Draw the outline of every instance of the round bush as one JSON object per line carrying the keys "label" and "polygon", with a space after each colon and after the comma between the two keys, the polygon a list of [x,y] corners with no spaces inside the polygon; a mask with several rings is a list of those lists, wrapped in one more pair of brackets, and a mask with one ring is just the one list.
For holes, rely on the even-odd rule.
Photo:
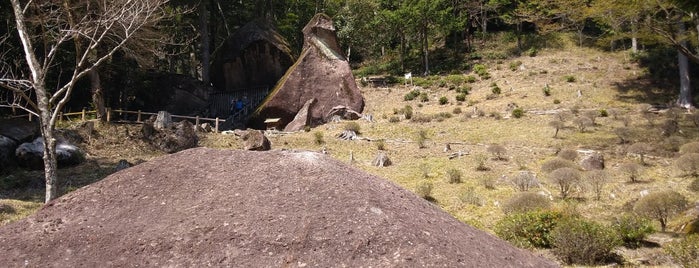
{"label": "round bush", "polygon": [[510,214],[506,216],[495,225],[495,232],[497,236],[512,243],[516,246],[530,248],[530,247],[545,248],[551,248],[551,242],[550,233],[563,217],[561,213],[553,211],[533,211],[531,212]]}
{"label": "round bush", "polygon": [[504,204],[502,209],[505,214],[518,213],[522,213],[531,211],[542,210],[548,209],[551,205],[551,201],[546,197],[542,195],[536,193],[528,192],[523,192],[515,196],[510,199]]}
{"label": "round bush", "polygon": [[512,117],[517,118],[522,118],[520,117],[524,116],[525,111],[521,108],[517,108],[513,110],[512,111]]}
{"label": "round bush", "polygon": [[616,246],[620,245],[620,241],[615,232],[605,227],[600,224],[582,219],[570,219],[561,222],[554,228],[550,235],[553,248],[552,252],[564,262],[567,264],[580,264],[591,265],[603,263],[609,261],[613,255],[613,250]]}
{"label": "round bush", "polygon": [[623,215],[623,216],[616,218],[612,224],[612,228],[617,232],[624,245],[629,248],[636,248],[640,246],[641,242],[647,235],[651,234],[655,231],[650,220],[634,215]]}
{"label": "round bush", "polygon": [[440,105],[444,105],[448,103],[448,98],[444,96],[443,96],[439,98],[439,103]]}

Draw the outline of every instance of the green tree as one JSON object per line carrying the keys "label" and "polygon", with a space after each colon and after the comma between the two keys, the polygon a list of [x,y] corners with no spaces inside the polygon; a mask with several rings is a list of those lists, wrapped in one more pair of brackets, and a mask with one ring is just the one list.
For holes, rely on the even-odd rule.
{"label": "green tree", "polygon": [[670,190],[665,190],[651,193],[643,197],[636,202],[633,209],[637,214],[658,220],[661,226],[661,229],[664,233],[670,218],[685,210],[688,204],[688,202],[686,198],[677,192]]}

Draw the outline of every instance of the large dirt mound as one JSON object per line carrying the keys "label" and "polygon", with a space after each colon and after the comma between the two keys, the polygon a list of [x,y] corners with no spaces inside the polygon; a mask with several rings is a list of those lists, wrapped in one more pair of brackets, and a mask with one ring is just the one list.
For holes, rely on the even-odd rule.
{"label": "large dirt mound", "polygon": [[33,216],[0,228],[0,263],[5,267],[44,267],[164,266],[173,267],[229,266],[242,267],[417,267],[422,266],[469,267],[544,267],[556,265],[458,221],[436,207],[394,184],[346,165],[322,154],[284,151],[254,152],[197,148],[162,157],[116,173],[100,181],[53,201]]}

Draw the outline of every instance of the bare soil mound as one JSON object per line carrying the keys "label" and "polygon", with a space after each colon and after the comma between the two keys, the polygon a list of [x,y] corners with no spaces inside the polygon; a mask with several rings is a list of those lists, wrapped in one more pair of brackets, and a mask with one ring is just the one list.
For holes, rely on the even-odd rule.
{"label": "bare soil mound", "polygon": [[5,267],[45,267],[163,266],[174,267],[229,266],[242,267],[417,267],[421,266],[464,267],[552,267],[556,264],[514,247],[486,233],[460,222],[430,203],[391,183],[321,154],[289,151],[254,152],[195,148],[159,158],[116,173],[100,181],[64,196],[45,206],[35,215],[0,228],[0,262]]}

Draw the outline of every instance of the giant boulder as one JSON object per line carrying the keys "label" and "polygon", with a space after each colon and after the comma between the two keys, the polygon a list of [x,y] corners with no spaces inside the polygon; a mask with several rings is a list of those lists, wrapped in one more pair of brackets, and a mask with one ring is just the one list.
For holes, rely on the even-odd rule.
{"label": "giant boulder", "polygon": [[[42,137],[39,137],[32,142],[24,143],[18,146],[14,153],[20,166],[34,170],[40,170],[44,168],[43,158],[44,152],[44,141]],[[56,155],[58,167],[74,166],[84,162],[85,158],[84,153],[76,146],[63,139],[59,139],[56,144]]]}
{"label": "giant boulder", "polygon": [[198,146],[198,137],[193,125],[187,120],[156,127],[150,120],[143,124],[141,131],[144,138],[147,142],[165,153],[173,153]]}
{"label": "giant boulder", "polygon": [[278,151],[257,152],[196,148],[155,159],[121,171],[52,201],[31,217],[0,227],[0,262],[3,267],[331,267],[557,267],[555,263],[544,259],[457,220],[436,206],[388,181],[347,165],[326,155],[308,152]]}
{"label": "giant boulder", "polygon": [[307,100],[314,98],[318,101],[310,110],[311,124],[317,125],[325,122],[325,117],[333,107],[342,105],[361,113],[364,107],[364,100],[357,86],[348,62],[344,56],[338,42],[332,20],[327,15],[318,14],[303,28],[304,38],[304,46],[300,56],[295,63],[285,74],[267,98],[255,112],[248,125],[254,128],[263,129],[265,118],[280,118],[280,125],[284,126],[293,120],[295,116]]}

